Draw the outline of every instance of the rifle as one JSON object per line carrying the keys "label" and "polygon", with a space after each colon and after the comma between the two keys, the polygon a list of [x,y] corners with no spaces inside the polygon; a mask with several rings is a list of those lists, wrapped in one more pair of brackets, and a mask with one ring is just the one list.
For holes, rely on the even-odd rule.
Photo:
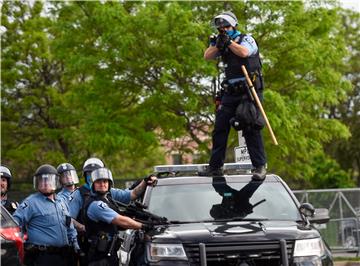
{"label": "rifle", "polygon": [[166,217],[162,217],[145,210],[143,210],[147,207],[140,203],[135,201],[135,203],[131,203],[128,205],[112,199],[113,203],[115,204],[118,209],[118,214],[126,216],[132,218],[135,220],[144,224],[150,224],[155,225],[168,224],[168,220]]}

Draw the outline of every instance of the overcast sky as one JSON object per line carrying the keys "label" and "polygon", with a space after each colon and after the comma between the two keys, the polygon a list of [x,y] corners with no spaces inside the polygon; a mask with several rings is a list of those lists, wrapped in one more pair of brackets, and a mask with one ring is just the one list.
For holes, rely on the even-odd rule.
{"label": "overcast sky", "polygon": [[356,11],[360,12],[360,1],[358,0],[340,0],[341,5],[345,8],[348,8],[353,10]]}

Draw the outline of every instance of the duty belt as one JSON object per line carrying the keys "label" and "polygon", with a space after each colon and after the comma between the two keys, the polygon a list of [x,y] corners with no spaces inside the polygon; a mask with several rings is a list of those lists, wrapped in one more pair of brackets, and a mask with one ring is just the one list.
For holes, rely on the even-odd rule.
{"label": "duty belt", "polygon": [[245,82],[244,78],[235,78],[237,79],[224,80],[221,85],[225,92],[229,94],[241,94],[246,93],[247,89],[246,84],[246,80]]}
{"label": "duty belt", "polygon": [[32,252],[44,252],[58,254],[69,252],[71,249],[71,247],[69,246],[58,247],[52,246],[40,245],[36,245],[28,243],[25,243],[24,246],[25,251]]}

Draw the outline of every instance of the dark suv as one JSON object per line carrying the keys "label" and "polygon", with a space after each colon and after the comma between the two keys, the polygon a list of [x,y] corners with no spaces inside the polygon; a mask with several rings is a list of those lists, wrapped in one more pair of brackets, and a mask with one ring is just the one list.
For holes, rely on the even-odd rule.
{"label": "dark suv", "polygon": [[[306,203],[301,205],[284,181],[276,175],[268,174],[264,181],[253,181],[250,174],[236,174],[213,177],[200,177],[190,173],[185,176],[166,176],[159,179],[156,187],[148,187],[143,200],[143,205],[147,206],[148,211],[162,217],[166,217],[168,222],[157,226],[151,231],[144,234],[140,231],[128,230],[122,233],[124,241],[120,249],[121,259],[121,265],[169,265],[250,266],[257,265],[261,266],[284,265],[305,266],[333,265],[330,250],[317,230],[312,226],[312,222],[323,223],[329,219],[328,215],[317,217],[311,204]],[[179,173],[183,169],[191,173],[191,167],[169,166],[168,171]],[[161,167],[161,171],[166,172],[167,167]]]}

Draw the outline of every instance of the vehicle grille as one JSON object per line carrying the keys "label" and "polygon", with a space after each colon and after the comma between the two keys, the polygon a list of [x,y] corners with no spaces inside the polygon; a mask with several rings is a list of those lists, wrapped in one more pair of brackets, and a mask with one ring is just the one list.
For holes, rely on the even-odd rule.
{"label": "vehicle grille", "polygon": [[[262,266],[263,265],[269,266],[281,264],[281,250],[279,241],[268,241],[264,242],[243,242],[221,243],[205,243],[207,263],[208,266],[215,266],[219,265],[224,266],[236,265],[240,261],[245,261],[250,265]],[[183,244],[189,260],[191,266],[200,265],[200,255],[199,244]],[[287,241],[286,246],[288,258],[290,260],[292,256],[294,241]]]}

